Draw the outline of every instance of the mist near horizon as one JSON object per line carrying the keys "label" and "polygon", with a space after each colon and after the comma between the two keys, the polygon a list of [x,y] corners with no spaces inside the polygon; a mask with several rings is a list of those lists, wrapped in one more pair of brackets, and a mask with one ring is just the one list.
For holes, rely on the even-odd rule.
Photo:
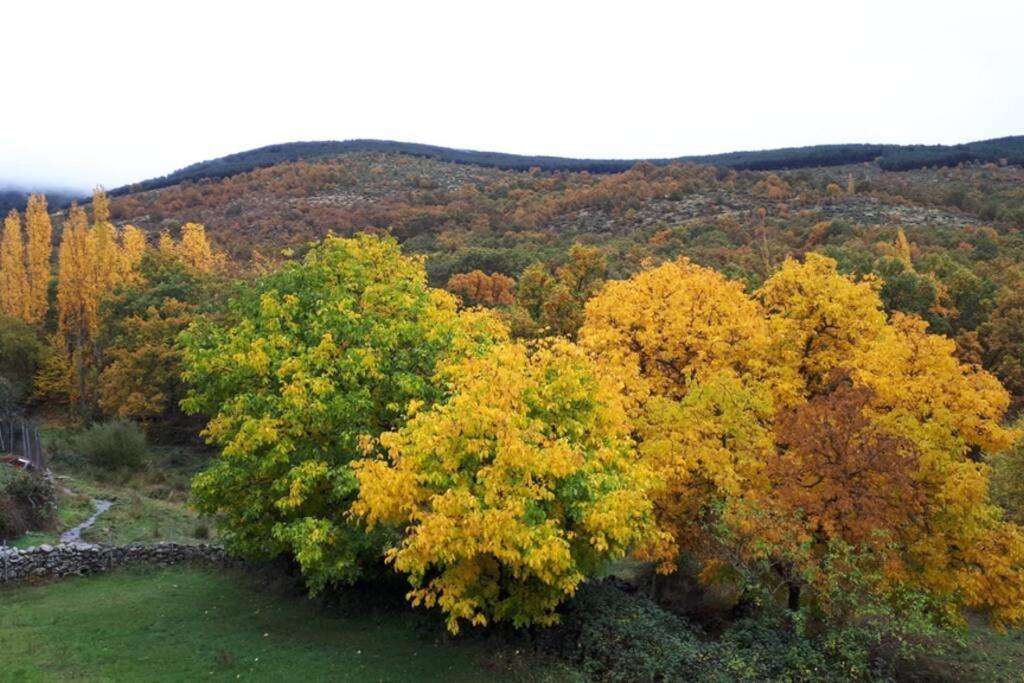
{"label": "mist near horizon", "polygon": [[164,8],[140,7],[127,2],[19,4],[6,9],[11,27],[47,27],[47,42],[61,49],[39,50],[36,31],[12,31],[0,47],[4,63],[25,65],[0,125],[0,187],[86,191],[98,183],[110,188],[163,175],[193,163],[265,145],[302,140],[387,139],[519,154],[590,158],[654,158],[837,143],[954,144],[1023,133],[1018,116],[1024,105],[1024,85],[1018,75],[1023,50],[1014,33],[1024,21],[1024,4],[992,1],[972,4],[969,12],[956,2],[824,6],[808,2],[667,9],[655,3],[634,3],[628,12],[580,3],[519,3],[498,14],[464,2],[425,6],[329,8],[299,1],[282,10],[238,10],[190,2]]}

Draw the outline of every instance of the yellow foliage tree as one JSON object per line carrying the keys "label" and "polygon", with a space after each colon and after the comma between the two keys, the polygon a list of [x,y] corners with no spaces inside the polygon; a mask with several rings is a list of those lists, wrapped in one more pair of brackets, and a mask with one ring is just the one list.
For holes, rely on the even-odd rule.
{"label": "yellow foliage tree", "polygon": [[[81,351],[98,329],[98,305],[91,296],[95,290],[92,278],[92,251],[90,247],[88,220],[84,209],[73,203],[64,224],[59,250],[57,304],[57,335],[62,341],[64,352],[70,353],[73,359],[68,366],[74,376],[62,385],[70,388],[69,402],[86,400],[86,381],[85,354]],[[55,387],[58,382],[51,382]]]}
{"label": "yellow foliage tree", "polygon": [[70,356],[73,378],[66,385],[75,387],[74,394],[83,405],[94,398],[95,388],[90,381],[97,376],[102,365],[102,353],[96,342],[100,327],[100,303],[117,285],[131,279],[141,260],[145,247],[144,236],[135,228],[126,229],[124,240],[120,241],[116,227],[108,221],[109,210],[105,194],[100,187],[93,196],[93,213],[97,220],[90,229],[85,210],[73,203],[64,224],[59,253],[57,299],[57,332]]}
{"label": "yellow foliage tree", "polygon": [[574,593],[579,584],[608,560],[618,558],[652,533],[652,516],[643,473],[633,457],[625,410],[614,389],[579,349],[562,340],[531,353],[521,344],[504,344],[482,358],[465,360],[451,371],[451,399],[415,416],[402,430],[381,435],[387,460],[365,460],[355,464],[361,492],[353,510],[371,525],[386,524],[404,528],[403,541],[387,552],[387,560],[408,576],[414,588],[409,595],[414,605],[439,606],[447,615],[449,630],[458,632],[462,621],[477,625],[510,620],[515,626],[556,622],[555,608]]}
{"label": "yellow foliage tree", "polygon": [[177,241],[166,231],[161,232],[158,239],[158,248],[161,254],[178,258],[192,269],[200,273],[210,273],[224,264],[226,259],[224,254],[213,249],[208,239],[203,225],[196,223],[186,223],[181,228],[181,238]]}
{"label": "yellow foliage tree", "polygon": [[794,385],[777,387],[774,393],[790,403],[818,390],[827,382],[831,370],[847,361],[854,350],[871,344],[880,339],[886,320],[879,301],[880,282],[870,278],[855,282],[837,273],[835,260],[810,252],[802,263],[788,259],[756,294],[774,341],[772,356],[765,361],[787,373]]}
{"label": "yellow foliage tree", "polygon": [[187,223],[182,226],[180,241],[178,245],[178,253],[185,263],[196,270],[203,273],[209,273],[218,265],[222,258],[214,252],[206,236],[204,226],[197,223]]}
{"label": "yellow foliage tree", "polygon": [[4,221],[3,237],[0,241],[0,313],[29,322],[31,317],[29,284],[25,261],[25,254],[20,215],[13,208]]}
{"label": "yellow foliage tree", "polygon": [[121,251],[120,278],[123,282],[132,280],[137,273],[147,247],[146,236],[139,228],[129,224],[124,226],[121,237],[122,247]]}
{"label": "yellow foliage tree", "polygon": [[132,340],[132,344],[116,346],[108,351],[109,362],[99,376],[98,403],[107,415],[142,421],[164,416],[169,407],[168,403],[174,396],[174,389],[182,383],[179,377],[180,350],[174,345],[174,338],[194,319],[190,307],[169,297],[158,306],[150,306],[143,316],[133,316],[119,322],[126,336]]}
{"label": "yellow foliage tree", "polygon": [[33,391],[35,400],[65,404],[73,404],[79,400],[78,387],[71,358],[64,338],[55,334],[49,337],[41,355],[40,362],[33,384]]}
{"label": "yellow foliage tree", "polygon": [[896,256],[904,265],[907,271],[913,272],[913,267],[910,244],[903,229],[899,228],[897,233],[896,244]]}
{"label": "yellow foliage tree", "polygon": [[93,223],[97,225],[110,222],[110,209],[109,200],[102,186],[96,186],[93,191],[92,202]]}
{"label": "yellow foliage tree", "polygon": [[93,288],[90,278],[92,266],[88,222],[84,209],[73,203],[64,224],[58,255],[58,289],[57,294],[58,316],[58,334],[65,339],[73,339],[78,343],[84,343],[90,331],[96,328],[96,310],[89,299]]}
{"label": "yellow foliage tree", "polygon": [[170,233],[165,230],[161,232],[158,238],[158,249],[161,254],[168,256],[172,256],[176,254],[176,245]]}
{"label": "yellow foliage tree", "polygon": [[27,263],[29,294],[29,321],[38,325],[45,318],[49,308],[48,293],[51,274],[52,234],[52,224],[44,195],[31,195],[28,200],[26,211],[27,253]]}

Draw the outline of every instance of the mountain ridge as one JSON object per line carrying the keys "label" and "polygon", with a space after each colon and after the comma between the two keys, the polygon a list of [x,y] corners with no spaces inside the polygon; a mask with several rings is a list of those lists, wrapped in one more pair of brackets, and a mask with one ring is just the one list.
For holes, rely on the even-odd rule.
{"label": "mountain ridge", "polygon": [[877,161],[884,170],[907,170],[929,166],[950,166],[971,161],[986,162],[1004,160],[1010,164],[1024,164],[1024,134],[950,145],[908,145],[857,143],[832,144],[656,158],[594,159],[539,155],[529,155],[455,148],[418,143],[373,139],[355,139],[339,141],[300,141],[267,145],[192,164],[162,176],[115,188],[109,194],[118,195],[143,190],[157,189],[182,182],[207,178],[220,178],[284,162],[312,159],[356,152],[389,152],[508,170],[528,170],[534,166],[546,171],[586,171],[594,173],[611,173],[622,172],[641,162],[663,165],[674,163],[691,163],[720,166],[741,170],[786,170],[811,167],[822,167]]}
{"label": "mountain ridge", "polygon": [[[593,159],[540,155],[528,155],[447,147],[418,143],[373,139],[354,139],[338,141],[301,141],[271,144],[191,164],[167,174],[114,188],[108,192],[112,196],[122,196],[136,192],[161,189],[182,183],[224,178],[279,164],[365,152],[391,153],[502,170],[526,171],[536,167],[544,171],[583,171],[600,174],[620,173],[644,161],[659,166],[675,163],[710,165],[739,170],[767,171],[839,166],[860,163],[875,163],[884,170],[901,171],[934,166],[941,167],[973,162],[1004,162],[1011,165],[1024,165],[1024,134],[950,145],[910,145],[859,143],[830,144],[656,158]],[[23,210],[30,191],[12,187],[8,184],[0,194],[0,213],[6,214],[11,208]],[[52,209],[64,208],[76,197],[72,191],[48,193]],[[90,201],[84,194],[79,200],[84,203]]]}

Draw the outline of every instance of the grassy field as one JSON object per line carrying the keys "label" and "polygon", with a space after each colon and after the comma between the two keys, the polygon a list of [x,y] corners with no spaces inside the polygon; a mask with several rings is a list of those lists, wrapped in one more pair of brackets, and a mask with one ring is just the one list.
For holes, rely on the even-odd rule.
{"label": "grassy field", "polygon": [[51,466],[59,486],[57,519],[53,530],[29,532],[11,544],[18,547],[57,543],[61,533],[81,523],[94,513],[93,499],[111,500],[115,505],[99,517],[95,525],[83,533],[83,541],[93,543],[151,543],[165,541],[192,543],[215,540],[216,530],[211,521],[202,519],[187,506],[191,477],[208,463],[209,455],[187,447],[150,445],[145,465],[137,470],[113,472],[92,467],[80,456],[76,455],[73,440],[77,431],[71,428],[48,424],[43,429],[44,441],[51,454]]}
{"label": "grassy field", "polygon": [[208,680],[294,681],[390,681],[571,680],[571,671],[551,669],[514,652],[495,650],[479,639],[450,639],[429,616],[400,609],[323,609],[305,599],[264,590],[247,575],[178,568],[165,570],[127,571],[51,584],[0,588],[0,682],[73,681],[185,681]]}
{"label": "grassy field", "polygon": [[141,492],[137,484],[130,482],[122,484],[110,481],[99,481],[80,474],[61,478],[68,487],[90,499],[95,498],[110,500],[115,504],[99,517],[95,525],[83,533],[83,541],[95,543],[106,543],[112,541],[117,544],[169,541],[188,543],[205,542],[213,535],[209,524],[205,522],[181,500],[175,498],[165,499],[152,497]]}
{"label": "grassy field", "polygon": [[112,541],[117,544],[169,541],[187,543],[205,542],[215,537],[215,530],[179,499],[155,498],[140,492],[134,484],[99,480],[83,472],[58,476],[58,483],[69,490],[59,491],[56,527],[53,531],[32,531],[15,540],[12,545],[22,548],[46,543],[56,544],[62,532],[76,526],[93,514],[92,499],[97,498],[113,501],[114,505],[97,519],[95,525],[83,533],[83,540],[92,543],[106,543]]}

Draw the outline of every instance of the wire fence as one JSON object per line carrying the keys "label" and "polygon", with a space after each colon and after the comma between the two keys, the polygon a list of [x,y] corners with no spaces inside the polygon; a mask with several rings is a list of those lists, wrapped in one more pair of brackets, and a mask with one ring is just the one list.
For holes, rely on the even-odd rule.
{"label": "wire fence", "polygon": [[17,418],[8,420],[0,420],[0,460],[10,465],[21,467],[39,472],[46,472],[45,455],[38,428],[29,420]]}

